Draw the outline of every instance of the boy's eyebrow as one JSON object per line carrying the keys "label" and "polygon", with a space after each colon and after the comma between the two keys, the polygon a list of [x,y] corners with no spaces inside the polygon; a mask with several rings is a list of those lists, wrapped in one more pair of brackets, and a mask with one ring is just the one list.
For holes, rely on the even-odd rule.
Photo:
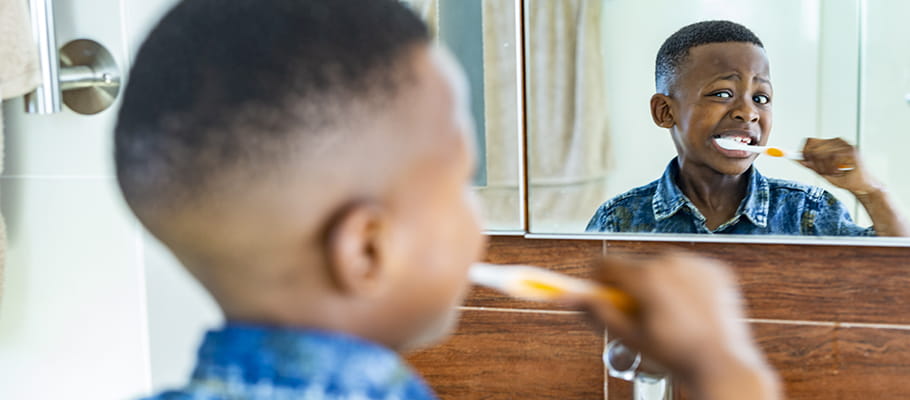
{"label": "boy's eyebrow", "polygon": [[[741,77],[739,73],[734,73],[724,76],[718,77],[720,78],[715,79],[715,81],[722,80],[741,80]],[[765,84],[771,85],[771,83],[769,79],[763,78],[759,76],[755,76],[752,80],[758,81]]]}

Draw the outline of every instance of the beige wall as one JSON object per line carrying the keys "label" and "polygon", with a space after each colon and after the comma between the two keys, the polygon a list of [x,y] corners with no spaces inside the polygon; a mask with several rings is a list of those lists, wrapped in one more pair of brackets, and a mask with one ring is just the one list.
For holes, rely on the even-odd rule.
{"label": "beige wall", "polygon": [[863,2],[866,6],[862,48],[862,63],[860,141],[864,156],[881,179],[888,183],[891,191],[901,203],[905,212],[910,212],[910,180],[906,176],[907,150],[910,146],[910,44],[910,25],[907,20],[910,15],[910,2],[899,0],[874,0]]}

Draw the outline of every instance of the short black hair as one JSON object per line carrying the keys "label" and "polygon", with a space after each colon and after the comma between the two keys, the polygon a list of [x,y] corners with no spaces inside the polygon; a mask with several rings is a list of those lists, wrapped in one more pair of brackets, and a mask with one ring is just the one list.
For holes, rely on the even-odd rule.
{"label": "short black hair", "polygon": [[691,48],[704,44],[730,42],[743,42],[752,43],[764,49],[763,43],[753,32],[744,26],[734,22],[723,20],[713,20],[695,23],[685,26],[667,38],[657,53],[655,71],[656,89],[658,93],[668,94],[674,83],[679,72],[679,68],[685,61]]}
{"label": "short black hair", "polygon": [[115,129],[115,159],[118,181],[126,199],[134,211],[145,206],[173,208],[210,191],[228,172],[266,170],[273,161],[301,156],[289,153],[289,148],[307,147],[300,137],[324,135],[328,128],[345,122],[352,106],[366,104],[380,108],[411,76],[409,56],[420,44],[430,44],[430,34],[422,19],[396,0],[183,0],[164,16],[142,45],[133,64]]}

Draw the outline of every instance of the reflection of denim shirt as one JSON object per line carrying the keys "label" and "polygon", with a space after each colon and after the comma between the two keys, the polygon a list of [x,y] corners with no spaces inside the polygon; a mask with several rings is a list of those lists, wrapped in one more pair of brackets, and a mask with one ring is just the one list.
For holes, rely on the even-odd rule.
{"label": "reflection of denim shirt", "polygon": [[844,205],[828,192],[820,188],[794,182],[763,177],[753,165],[746,195],[733,217],[713,231],[707,228],[704,217],[676,184],[679,168],[675,158],[668,166],[661,178],[647,185],[636,188],[613,198],[600,206],[587,225],[587,232],[708,233],[848,236],[875,236],[873,228],[863,228],[855,225]]}
{"label": "reflection of denim shirt", "polygon": [[189,383],[182,389],[165,392],[148,400],[225,400],[229,399],[266,400],[316,399],[325,400],[427,400],[436,399],[431,390],[406,366],[395,352],[357,338],[336,333],[266,328],[246,325],[229,324],[222,329],[208,332],[199,350],[197,366]]}

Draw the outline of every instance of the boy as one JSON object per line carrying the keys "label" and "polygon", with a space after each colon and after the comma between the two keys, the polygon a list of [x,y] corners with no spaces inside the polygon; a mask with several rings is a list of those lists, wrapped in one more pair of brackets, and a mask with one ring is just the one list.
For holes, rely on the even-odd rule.
{"label": "boy", "polygon": [[766,145],[771,127],[773,89],[770,80],[769,65],[762,42],[747,27],[728,21],[704,21],[684,27],[669,37],[658,51],[655,70],[657,91],[651,98],[651,114],[656,124],[669,130],[678,154],[660,179],[615,197],[601,205],[589,222],[586,231],[619,232],[832,235],[855,236],[868,235],[907,236],[910,230],[882,185],[869,174],[854,147],[839,139],[826,140],[810,139],[805,144],[802,163],[836,186],[848,190],[858,198],[873,220],[873,227],[863,228],[855,225],[845,207],[831,194],[817,187],[762,176],[752,164],[758,154],[725,149],[714,141],[718,138],[730,138],[751,145]]}
{"label": "boy", "polygon": [[[185,0],[170,11],[153,31],[137,54],[115,131],[117,177],[128,204],[142,222],[211,293],[226,317],[226,325],[205,335],[191,381],[185,387],[158,395],[162,399],[433,399],[433,392],[404,364],[396,353],[432,343],[453,329],[457,307],[467,291],[467,267],[479,257],[484,245],[469,186],[474,162],[464,77],[445,52],[431,46],[425,25],[395,0]],[[604,304],[590,303],[606,323],[627,334],[642,349],[673,368],[691,370],[687,382],[707,397],[720,398],[722,387],[702,378],[721,369],[738,372],[723,381],[738,381],[763,396],[774,392],[775,381],[745,331],[720,330],[662,338],[653,333],[678,328],[669,320],[642,326]],[[616,284],[642,300],[641,321],[681,305],[717,326],[738,316],[738,306],[723,312],[709,305],[728,295],[732,285],[724,270],[701,260],[676,258],[645,266],[610,264]],[[668,279],[675,283],[659,292],[686,299],[670,303],[651,298]],[[657,268],[664,271],[645,283],[640,279]],[[713,341],[683,342],[686,337],[712,337]],[[678,332],[695,332],[682,324]],[[698,287],[699,297],[685,291]],[[718,357],[695,357],[705,352]]]}

